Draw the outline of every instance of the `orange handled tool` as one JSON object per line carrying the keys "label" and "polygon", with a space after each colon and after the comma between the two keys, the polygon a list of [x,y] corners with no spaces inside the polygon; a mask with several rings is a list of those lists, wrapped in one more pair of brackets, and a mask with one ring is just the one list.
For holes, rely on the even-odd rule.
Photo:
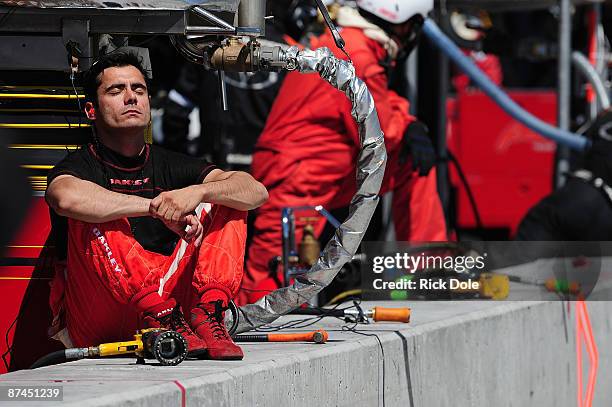
{"label": "orange handled tool", "polygon": [[[372,318],[375,322],[384,321],[401,322],[406,323],[410,322],[411,309],[406,307],[404,308],[386,308],[377,306],[370,310],[366,312],[366,315]],[[367,314],[371,314],[371,316]]]}
{"label": "orange handled tool", "polygon": [[232,338],[237,342],[304,342],[325,343],[329,337],[328,333],[324,330],[318,330],[313,332],[301,333],[285,333],[253,334],[237,335]]}
{"label": "orange handled tool", "polygon": [[576,295],[581,292],[581,288],[579,283],[565,280],[561,279],[550,278],[546,280],[545,285],[546,289],[551,292],[555,292],[565,294],[569,294]]}
{"label": "orange handled tool", "polygon": [[347,322],[356,323],[367,323],[369,318],[377,322],[384,321],[408,323],[410,321],[411,309],[407,307],[399,308],[388,308],[376,306],[372,309],[364,310],[357,304],[351,309],[337,309],[315,308],[300,308],[292,311],[292,314],[305,315],[315,315],[342,318]]}
{"label": "orange handled tool", "polygon": [[565,279],[549,278],[546,281],[516,276],[508,276],[510,281],[539,286],[543,286],[550,292],[569,295],[578,296],[582,295],[581,286],[579,282],[571,281]]}

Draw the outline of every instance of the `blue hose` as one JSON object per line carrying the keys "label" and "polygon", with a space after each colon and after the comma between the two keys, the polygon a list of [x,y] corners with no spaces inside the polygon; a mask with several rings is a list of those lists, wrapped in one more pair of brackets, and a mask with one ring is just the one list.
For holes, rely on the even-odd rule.
{"label": "blue hose", "polygon": [[468,57],[444,34],[432,20],[426,19],[423,28],[423,33],[463,71],[469,76],[476,85],[482,89],[484,93],[494,100],[501,108],[511,116],[532,130],[556,142],[576,150],[583,151],[587,149],[590,145],[590,140],[577,134],[554,127],[544,122],[522,108],[488,78],[488,76],[481,71],[472,60]]}

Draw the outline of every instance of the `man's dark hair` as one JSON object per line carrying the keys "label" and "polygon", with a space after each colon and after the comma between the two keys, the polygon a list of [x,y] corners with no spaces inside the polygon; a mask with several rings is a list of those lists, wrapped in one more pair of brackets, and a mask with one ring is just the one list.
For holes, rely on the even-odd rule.
{"label": "man's dark hair", "polygon": [[150,88],[149,78],[149,74],[145,69],[141,58],[135,52],[118,51],[105,55],[97,60],[85,74],[83,80],[83,84],[86,100],[92,102],[96,107],[98,103],[97,96],[97,90],[100,84],[100,74],[107,68],[114,67],[135,66],[143,75],[147,88]]}

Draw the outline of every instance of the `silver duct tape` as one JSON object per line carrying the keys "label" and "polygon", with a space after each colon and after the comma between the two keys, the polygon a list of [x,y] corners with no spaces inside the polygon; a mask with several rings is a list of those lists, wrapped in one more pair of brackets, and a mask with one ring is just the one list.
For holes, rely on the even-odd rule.
{"label": "silver duct tape", "polygon": [[[352,103],[352,115],[358,125],[361,149],[358,158],[356,175],[357,191],[353,197],[349,209],[349,216],[336,231],[334,236],[327,244],[317,262],[306,272],[295,276],[294,282],[291,286],[278,289],[265,296],[253,304],[249,304],[239,308],[237,333],[245,332],[275,321],[279,317],[296,308],[313,297],[331,282],[344,264],[352,258],[359,246],[378,203],[387,157],[383,135],[375,108],[373,97],[362,80],[356,77],[352,64],[336,58],[328,48],[300,51],[295,47],[291,47],[285,54],[288,69],[296,69],[303,73],[319,73],[321,77],[337,89],[342,90]],[[226,316],[226,324],[231,327],[232,321],[231,314]]]}
{"label": "silver duct tape", "polygon": [[20,7],[43,8],[84,8],[107,9],[121,9],[174,10],[184,10],[192,7],[196,5],[201,5],[204,9],[234,12],[238,9],[238,0],[134,0],[129,1],[121,0],[22,0],[0,0],[0,6],[11,7],[15,6]]}

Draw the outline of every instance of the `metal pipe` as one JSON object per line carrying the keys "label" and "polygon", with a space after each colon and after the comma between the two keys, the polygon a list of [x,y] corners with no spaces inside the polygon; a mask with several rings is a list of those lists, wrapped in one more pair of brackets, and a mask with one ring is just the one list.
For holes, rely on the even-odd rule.
{"label": "metal pipe", "polygon": [[[570,0],[559,0],[559,24],[558,29],[559,33],[558,76],[558,128],[565,131],[569,130],[570,123],[571,93],[571,10],[571,4]],[[566,178],[565,174],[570,170],[569,160],[570,156],[570,149],[558,143],[556,155],[555,185],[558,189],[565,184]]]}
{"label": "metal pipe", "polygon": [[224,28],[204,26],[185,26],[185,35],[196,35],[200,34],[207,35],[233,35],[237,32],[235,28],[227,29],[229,28]]}
{"label": "metal pipe", "polygon": [[[597,11],[597,16],[596,20],[597,24],[597,42],[596,69],[602,78],[608,78],[609,68],[609,64],[612,63],[612,59],[607,58],[608,54],[609,47],[609,43],[602,22],[602,5],[598,3],[593,5]],[[609,91],[608,94],[612,94]]]}
{"label": "metal pipe", "polygon": [[596,70],[582,53],[578,51],[574,51],[572,54],[572,62],[577,69],[592,86],[596,93],[600,110],[607,110],[610,106],[610,100],[606,90],[605,85]]}
{"label": "metal pipe", "polygon": [[[242,0],[239,5],[238,10],[238,26],[247,27],[254,27],[258,28],[261,36],[265,36],[265,22],[266,0]],[[268,0],[271,1],[279,1],[277,0]]]}
{"label": "metal pipe", "polygon": [[[598,68],[597,53],[599,49],[598,26],[598,22],[600,18],[596,4],[595,3],[587,13],[588,23],[588,60],[590,65],[594,66],[596,72],[601,72]],[[594,121],[599,111],[598,106],[598,97],[593,85],[587,89],[586,97],[590,119]]]}
{"label": "metal pipe", "polygon": [[437,187],[445,217],[447,225],[449,224],[450,214],[450,179],[448,167],[447,138],[447,108],[448,94],[450,86],[450,65],[449,58],[440,50],[438,62],[438,82],[436,104],[436,108],[437,116],[435,133],[437,154],[439,161],[436,165]]}
{"label": "metal pipe", "polygon": [[294,223],[293,208],[283,208],[281,213],[282,235],[282,252],[283,282],[284,286],[288,286],[290,281],[289,270],[289,257],[295,248],[295,244],[293,240],[294,232]]}
{"label": "metal pipe", "polygon": [[194,13],[203,18],[216,25],[220,28],[224,28],[230,30],[235,30],[235,27],[231,24],[228,23],[211,13],[204,9],[200,6],[196,6],[191,9]]}
{"label": "metal pipe", "polygon": [[264,35],[263,32],[266,31],[258,27],[240,26],[236,27],[236,34],[237,36],[241,36],[258,37]]}
{"label": "metal pipe", "polygon": [[223,111],[228,111],[229,109],[228,105],[226,88],[225,79],[225,72],[222,70],[218,70],[219,88],[220,93],[221,97],[222,107]]}

